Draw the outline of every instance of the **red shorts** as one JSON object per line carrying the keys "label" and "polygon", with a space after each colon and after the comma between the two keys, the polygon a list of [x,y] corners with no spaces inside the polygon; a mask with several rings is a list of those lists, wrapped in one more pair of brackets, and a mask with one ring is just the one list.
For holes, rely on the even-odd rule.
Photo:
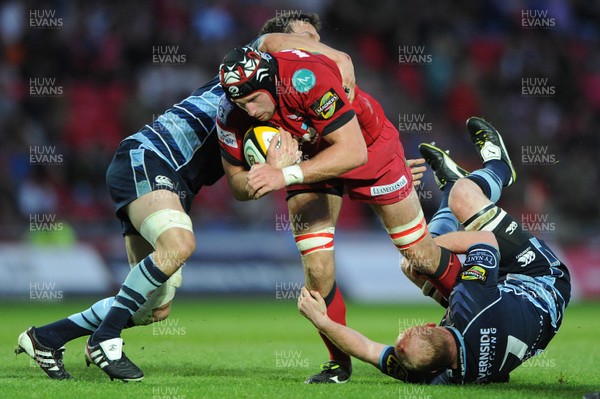
{"label": "red shorts", "polygon": [[412,173],[405,159],[403,147],[400,141],[398,131],[387,119],[379,136],[368,148],[368,163],[340,176],[340,178],[311,184],[292,185],[287,187],[288,197],[299,192],[328,192],[341,194],[341,186],[343,185],[350,198],[357,201],[383,205],[396,203],[408,196],[412,190]]}

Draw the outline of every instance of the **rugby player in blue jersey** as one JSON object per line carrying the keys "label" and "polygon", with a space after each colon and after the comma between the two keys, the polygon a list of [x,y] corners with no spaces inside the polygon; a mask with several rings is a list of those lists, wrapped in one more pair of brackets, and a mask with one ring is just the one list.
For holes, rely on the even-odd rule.
{"label": "rugby player in blue jersey", "polygon": [[[122,141],[107,171],[107,184],[116,208],[116,214],[122,224],[128,258],[131,270],[117,295],[99,301],[86,310],[42,327],[31,327],[19,336],[17,353],[26,352],[51,379],[70,379],[71,375],[64,369],[63,360],[64,344],[76,338],[92,334],[85,347],[86,361],[98,365],[112,380],[137,381],[143,379],[143,373],[122,351],[121,331],[126,327],[149,324],[168,318],[175,291],[182,283],[181,268],[195,250],[195,239],[189,212],[193,199],[202,186],[213,184],[224,175],[215,126],[215,121],[220,98],[223,93],[217,76],[188,97],[161,115],[153,122]],[[318,42],[320,22],[316,14],[291,14],[274,18],[265,24],[263,35],[251,44],[264,51],[279,51],[283,49],[300,47],[327,55],[339,65],[345,84],[351,92],[354,85],[354,72],[349,56]],[[296,148],[280,148],[275,151],[296,153]],[[291,139],[292,147],[297,143]]]}
{"label": "rugby player in blue jersey", "polygon": [[[509,381],[509,373],[528,359],[542,352],[559,329],[565,309],[570,299],[570,279],[568,270],[544,242],[534,237],[502,209],[495,205],[503,188],[511,184],[516,176],[501,137],[494,127],[480,118],[474,117],[467,120],[467,127],[485,167],[469,174],[450,159],[447,153],[430,144],[420,144],[419,149],[435,174],[437,184],[444,193],[440,208],[429,223],[431,234],[437,234],[436,242],[454,252],[466,254],[465,262],[448,299],[449,305],[440,325],[432,323],[409,328],[400,334],[394,346],[374,342],[354,330],[331,321],[327,315],[324,301],[318,292],[302,289],[298,302],[299,311],[341,349],[353,356],[371,364],[387,375],[408,382],[436,384],[455,384],[505,382]],[[403,264],[406,273],[421,286],[426,282],[408,266]],[[462,221],[465,231],[457,232],[458,220]]]}

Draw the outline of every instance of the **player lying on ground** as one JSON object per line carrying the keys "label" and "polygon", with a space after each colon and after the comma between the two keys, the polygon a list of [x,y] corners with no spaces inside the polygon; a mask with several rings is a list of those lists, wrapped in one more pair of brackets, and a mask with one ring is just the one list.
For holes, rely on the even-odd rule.
{"label": "player lying on ground", "polygon": [[[560,328],[565,308],[570,300],[570,281],[569,272],[542,240],[535,238],[495,203],[499,199],[502,187],[510,185],[516,176],[500,135],[491,125],[479,118],[469,118],[467,128],[485,166],[469,175],[450,159],[447,153],[429,144],[420,144],[421,152],[433,170],[444,195],[440,209],[430,223],[431,233],[442,234],[435,238],[438,243],[457,253],[466,253],[466,259],[449,299],[449,307],[439,326],[433,323],[412,327],[400,334],[394,347],[374,342],[354,330],[333,321],[327,315],[324,301],[318,292],[302,289],[298,302],[299,311],[345,352],[373,365],[387,375],[404,381],[435,384],[507,382],[509,373],[529,358],[540,353]],[[415,280],[423,276],[414,273],[409,264],[404,264],[406,271]],[[460,219],[466,231],[456,233]]]}
{"label": "player lying on ground", "polygon": [[[226,93],[220,106],[217,123],[218,133],[222,150],[224,169],[234,196],[240,200],[257,199],[275,190],[287,188],[287,203],[291,219],[299,222],[292,225],[294,237],[302,257],[307,287],[319,292],[325,299],[329,316],[338,323],[345,324],[345,303],[335,280],[334,253],[334,233],[342,202],[342,193],[347,192],[350,199],[368,203],[378,215],[394,244],[419,272],[430,275],[434,284],[448,295],[461,264],[453,253],[436,245],[429,234],[420,204],[413,188],[410,169],[407,165],[398,131],[386,117],[380,104],[365,92],[356,87],[352,103],[346,96],[338,70],[330,60],[320,55],[297,49],[275,53],[262,53],[246,46],[229,51],[220,67],[220,78]],[[296,159],[277,159],[268,155],[266,163],[254,164],[249,171],[243,157],[243,136],[251,127],[266,124],[281,128],[282,143],[289,143],[288,131],[299,143],[303,156],[302,161],[296,164]],[[322,372],[309,378],[306,383],[344,383],[351,375],[351,358],[322,336],[330,352],[330,361],[325,364]]]}
{"label": "player lying on ground", "polygon": [[[17,353],[24,352],[34,359],[51,379],[71,379],[62,362],[64,345],[75,338],[92,334],[86,346],[86,357],[113,378],[134,382],[143,378],[143,372],[125,356],[122,350],[121,330],[126,327],[145,325],[165,319],[169,314],[172,300],[182,280],[181,267],[195,249],[195,239],[191,220],[188,215],[193,199],[202,186],[212,184],[223,176],[220,153],[215,132],[215,120],[219,99],[223,92],[216,77],[133,135],[128,137],[121,143],[107,172],[107,183],[123,228],[127,253],[131,270],[117,296],[100,300],[86,310],[42,327],[31,327],[19,336]],[[318,42],[319,16],[302,14],[270,20],[264,26],[269,32],[284,31],[293,35],[271,33],[258,39],[254,44],[265,50],[277,51],[286,48],[302,47],[323,53],[337,62],[344,77],[344,84],[351,89],[354,85],[354,73],[350,59],[344,54]]]}

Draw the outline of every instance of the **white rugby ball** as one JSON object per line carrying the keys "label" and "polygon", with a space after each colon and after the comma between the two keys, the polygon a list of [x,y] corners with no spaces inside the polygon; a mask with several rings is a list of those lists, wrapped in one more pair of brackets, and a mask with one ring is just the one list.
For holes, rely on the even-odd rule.
{"label": "white rugby ball", "polygon": [[272,140],[277,136],[277,140],[279,140],[279,129],[271,126],[256,126],[249,129],[244,136],[243,145],[244,157],[249,166],[251,166],[256,163],[265,163],[267,156],[267,150]]}

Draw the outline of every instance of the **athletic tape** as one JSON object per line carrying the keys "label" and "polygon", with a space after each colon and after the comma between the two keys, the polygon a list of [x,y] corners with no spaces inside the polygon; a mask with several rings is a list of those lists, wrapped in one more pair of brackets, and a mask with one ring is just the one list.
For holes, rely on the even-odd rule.
{"label": "athletic tape", "polygon": [[155,249],[157,240],[162,233],[171,228],[181,228],[193,232],[192,222],[189,216],[185,213],[177,210],[169,209],[162,209],[151,214],[143,221],[140,227],[140,233]]}
{"label": "athletic tape", "polygon": [[297,246],[302,256],[318,251],[327,250],[334,250],[334,237],[335,227],[329,227],[315,232],[293,235]]}
{"label": "athletic tape", "polygon": [[428,231],[427,228],[427,224],[422,209],[414,220],[408,223],[394,228],[386,229],[396,247],[401,250],[405,250],[418,243],[426,237]]}

